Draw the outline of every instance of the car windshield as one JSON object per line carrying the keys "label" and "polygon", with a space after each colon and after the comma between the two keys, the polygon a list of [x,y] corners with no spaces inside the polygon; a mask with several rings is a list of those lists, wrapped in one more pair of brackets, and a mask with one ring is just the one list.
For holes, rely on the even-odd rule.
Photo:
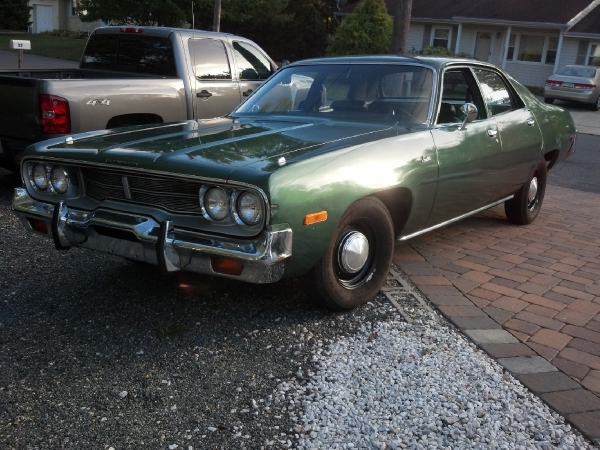
{"label": "car windshield", "polygon": [[570,66],[566,66],[562,68],[556,73],[559,75],[568,76],[572,76],[584,78],[594,78],[596,75],[596,69],[592,68],[578,67]]}
{"label": "car windshield", "polygon": [[240,106],[234,113],[265,114],[290,114],[313,115],[338,119],[374,122],[382,120],[409,123],[425,123],[428,117],[433,85],[433,71],[422,66],[409,64],[320,64],[292,66],[281,69],[261,87],[259,91]]}

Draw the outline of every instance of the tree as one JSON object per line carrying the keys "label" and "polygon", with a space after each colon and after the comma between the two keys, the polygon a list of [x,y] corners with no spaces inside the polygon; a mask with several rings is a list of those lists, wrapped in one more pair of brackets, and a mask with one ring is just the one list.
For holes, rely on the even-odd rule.
{"label": "tree", "polygon": [[347,17],[342,25],[337,30],[332,45],[328,48],[327,53],[331,55],[374,54],[384,54],[389,53],[392,33],[392,19],[388,14],[384,0],[365,0]]}
{"label": "tree", "polygon": [[78,12],[82,20],[92,22],[92,21],[101,20],[108,23],[140,25],[141,26],[172,26],[177,27],[183,25],[191,15],[191,4],[186,0],[145,0],[143,3],[138,0],[81,0],[78,8]]}
{"label": "tree", "polygon": [[0,29],[9,30],[20,30],[25,31],[31,23],[30,18],[30,12],[31,8],[28,4],[28,0],[0,0]]}
{"label": "tree", "polygon": [[408,39],[410,20],[411,20],[412,4],[413,0],[396,0],[396,8],[394,18],[392,44],[392,53],[397,54],[406,54],[408,51]]}

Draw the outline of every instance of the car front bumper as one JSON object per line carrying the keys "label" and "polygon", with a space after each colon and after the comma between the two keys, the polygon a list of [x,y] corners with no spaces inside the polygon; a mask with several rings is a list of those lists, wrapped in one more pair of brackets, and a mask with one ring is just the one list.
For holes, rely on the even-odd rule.
{"label": "car front bumper", "polygon": [[[55,205],[33,199],[24,188],[15,188],[12,209],[29,231],[41,233],[53,238],[57,250],[65,250],[72,246],[85,248],[159,266],[166,272],[181,270],[230,278],[255,283],[269,283],[277,281],[283,276],[286,262],[291,255],[292,243],[292,231],[288,224],[269,225],[257,238],[251,240],[209,236],[196,232],[174,228],[171,221],[159,222],[150,217],[103,209],[99,209],[92,212],[70,209],[62,202]],[[244,269],[237,276],[214,270],[216,259],[232,260],[242,264]]]}

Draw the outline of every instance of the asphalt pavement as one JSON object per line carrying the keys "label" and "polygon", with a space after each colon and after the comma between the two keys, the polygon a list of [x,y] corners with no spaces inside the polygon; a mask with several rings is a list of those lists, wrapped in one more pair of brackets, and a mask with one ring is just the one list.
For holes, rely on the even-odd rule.
{"label": "asphalt pavement", "polygon": [[[79,64],[77,61],[72,61],[30,54],[25,50],[21,69],[45,69],[68,68],[77,68]],[[18,69],[18,51],[0,51],[0,70],[7,69]]]}

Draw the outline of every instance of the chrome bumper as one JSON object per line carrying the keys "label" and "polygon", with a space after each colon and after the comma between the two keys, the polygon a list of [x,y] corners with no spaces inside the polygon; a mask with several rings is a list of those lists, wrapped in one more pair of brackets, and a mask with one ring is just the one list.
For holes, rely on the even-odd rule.
{"label": "chrome bumper", "polygon": [[[292,229],[286,224],[268,226],[261,235],[251,240],[219,238],[185,230],[175,229],[171,221],[159,223],[150,217],[102,209],[90,212],[68,208],[62,201],[56,205],[38,201],[29,196],[25,188],[15,188],[12,209],[29,231],[35,232],[29,219],[41,220],[46,223],[49,237],[53,238],[56,248],[64,251],[73,245],[130,259],[157,265],[167,272],[182,270],[231,278],[254,283],[268,283],[278,281],[284,273],[286,261],[291,255],[292,241]],[[210,259],[219,257],[240,261],[244,267],[240,275],[230,275],[214,272]]]}

